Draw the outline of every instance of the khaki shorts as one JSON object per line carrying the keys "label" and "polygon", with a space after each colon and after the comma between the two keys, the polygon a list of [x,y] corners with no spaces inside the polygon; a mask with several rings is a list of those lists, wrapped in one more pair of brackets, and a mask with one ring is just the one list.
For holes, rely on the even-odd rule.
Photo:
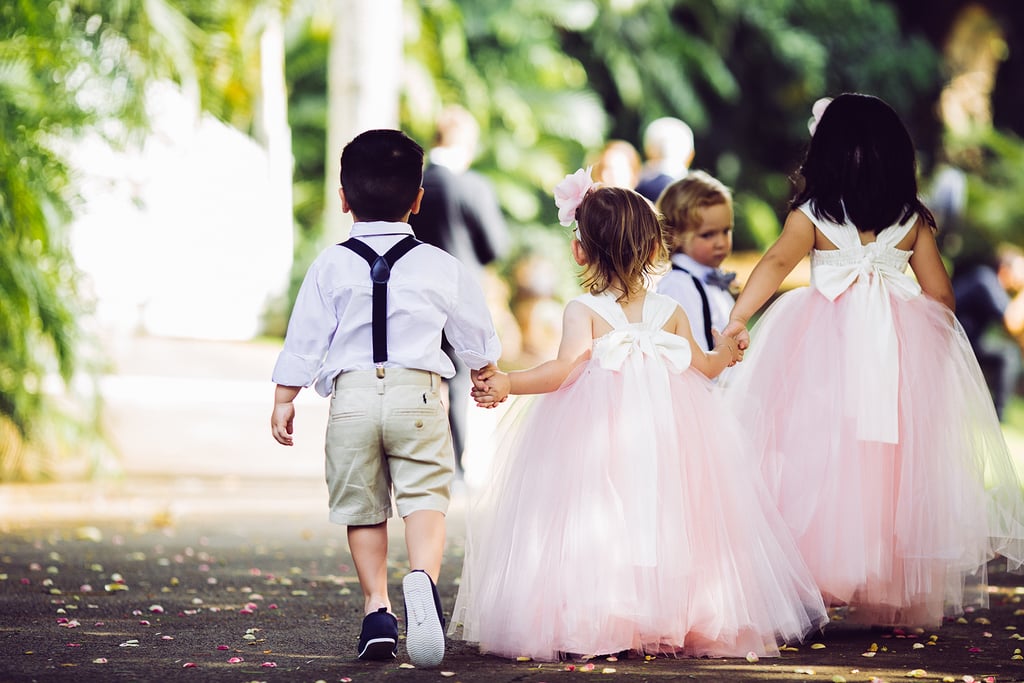
{"label": "khaki shorts", "polygon": [[331,522],[353,526],[376,525],[392,517],[392,489],[399,516],[405,517],[414,511],[429,510],[447,513],[454,470],[454,454],[447,414],[439,396],[441,378],[434,372],[387,367],[384,379],[377,379],[375,371],[342,372],[335,380],[326,437],[326,480],[329,492]]}

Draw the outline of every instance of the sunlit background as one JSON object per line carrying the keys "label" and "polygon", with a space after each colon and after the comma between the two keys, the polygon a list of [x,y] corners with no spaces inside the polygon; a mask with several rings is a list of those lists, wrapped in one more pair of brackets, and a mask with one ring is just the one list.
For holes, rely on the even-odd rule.
{"label": "sunlit background", "polygon": [[[742,274],[779,232],[795,169],[806,146],[811,104],[820,97],[853,90],[882,96],[907,120],[919,151],[922,191],[955,199],[943,218],[941,243],[950,267],[1004,243],[1024,244],[1024,4],[1016,0],[425,0],[27,0],[0,5],[0,479],[6,481],[98,480],[173,475],[319,476],[325,403],[306,391],[300,400],[298,448],[285,454],[268,435],[272,390],[269,377],[298,283],[316,252],[348,233],[337,199],[339,153],[346,140],[371,127],[401,127],[427,148],[440,109],[458,103],[471,110],[483,130],[476,168],[492,181],[512,231],[515,248],[489,271],[487,283],[511,367],[529,364],[551,352],[563,300],[577,291],[564,228],[557,221],[550,189],[614,138],[640,147],[644,125],[661,116],[687,120],[697,136],[694,167],[707,170],[734,188],[736,199],[735,267]],[[1018,400],[1010,409],[1005,432],[1018,452],[1024,444],[1024,408]],[[494,416],[478,416],[468,455],[483,441]]]}

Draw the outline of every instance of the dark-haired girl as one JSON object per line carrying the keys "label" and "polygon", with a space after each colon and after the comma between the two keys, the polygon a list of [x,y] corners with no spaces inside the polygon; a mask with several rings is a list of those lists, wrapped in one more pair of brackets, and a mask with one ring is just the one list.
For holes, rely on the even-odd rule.
{"label": "dark-haired girl", "polygon": [[[815,126],[783,233],[757,265],[737,301],[725,332],[750,345],[744,361],[729,378],[725,390],[751,431],[764,476],[828,604],[849,606],[849,619],[880,625],[938,626],[944,615],[960,613],[966,604],[985,604],[986,562],[1000,554],[1019,567],[1024,559],[1024,498],[979,366],[954,315],[952,290],[935,241],[935,219],[918,198],[915,155],[910,135],[895,112],[882,99],[860,94],[843,94],[828,103]],[[780,296],[747,335],[746,323],[776,291],[785,276],[810,251],[811,285]]]}

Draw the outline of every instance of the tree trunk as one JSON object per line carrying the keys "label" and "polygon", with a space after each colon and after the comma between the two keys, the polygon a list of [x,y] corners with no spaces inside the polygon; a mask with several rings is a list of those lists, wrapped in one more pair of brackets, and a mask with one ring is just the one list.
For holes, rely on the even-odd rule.
{"label": "tree trunk", "polygon": [[260,40],[260,96],[256,119],[257,134],[267,153],[269,184],[272,195],[271,200],[272,222],[280,232],[277,247],[287,258],[283,260],[281,272],[272,274],[278,281],[272,284],[271,297],[286,295],[289,286],[291,258],[294,249],[293,162],[291,132],[288,121],[287,89],[285,79],[285,55],[282,19],[279,9],[268,9],[268,18]]}
{"label": "tree trunk", "polygon": [[395,128],[398,124],[404,28],[403,23],[402,0],[333,0],[333,29],[329,54],[328,72],[327,141],[325,172],[325,197],[324,238],[333,242],[345,239],[351,227],[351,217],[341,213],[337,192],[340,182],[339,158],[344,145],[360,132],[375,128]]}

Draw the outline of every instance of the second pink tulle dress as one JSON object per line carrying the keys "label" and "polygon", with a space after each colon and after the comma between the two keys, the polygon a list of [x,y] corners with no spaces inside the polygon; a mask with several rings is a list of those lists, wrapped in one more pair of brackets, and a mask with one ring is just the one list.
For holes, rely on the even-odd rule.
{"label": "second pink tulle dress", "polygon": [[833,604],[850,604],[849,618],[876,625],[936,625],[968,604],[985,604],[986,562],[998,554],[1006,556],[1014,568],[1024,560],[1024,497],[982,374],[966,337],[949,309],[925,295],[906,271],[912,253],[895,248],[912,227],[915,219],[882,230],[874,243],[862,245],[855,227],[817,219],[806,205],[801,209],[838,249],[812,252],[812,285],[782,295],[753,327],[747,356],[726,378],[725,393],[746,424],[760,458],[760,469],[819,586]]}
{"label": "second pink tulle dress", "polygon": [[585,295],[578,298],[610,323],[614,331],[594,341],[592,357],[556,392],[518,401],[503,422],[504,432],[488,483],[469,509],[466,558],[450,631],[488,653],[547,661],[570,655],[596,655],[625,651],[718,656],[777,655],[780,641],[797,641],[828,621],[820,595],[759,478],[738,428],[704,376],[690,367],[690,343],[661,329],[678,305],[666,296],[647,293],[642,322],[630,324],[612,295]]}

